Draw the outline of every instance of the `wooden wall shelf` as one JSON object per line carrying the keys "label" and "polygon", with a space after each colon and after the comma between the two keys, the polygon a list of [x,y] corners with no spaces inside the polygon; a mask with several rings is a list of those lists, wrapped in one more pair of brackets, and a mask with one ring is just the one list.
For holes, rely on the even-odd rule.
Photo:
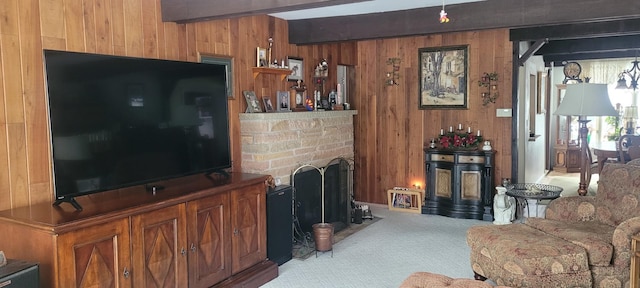
{"label": "wooden wall shelf", "polygon": [[279,68],[259,67],[253,67],[253,73],[254,79],[260,74],[273,74],[280,75],[281,79],[281,81],[286,79],[286,77],[292,73],[292,70],[285,68]]}

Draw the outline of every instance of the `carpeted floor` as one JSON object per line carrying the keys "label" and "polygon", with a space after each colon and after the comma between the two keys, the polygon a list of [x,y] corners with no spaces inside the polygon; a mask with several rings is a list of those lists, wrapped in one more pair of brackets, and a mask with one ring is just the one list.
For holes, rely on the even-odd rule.
{"label": "carpeted floor", "polygon": [[[398,287],[403,280],[413,272],[424,271],[446,275],[455,278],[473,278],[469,257],[471,251],[466,243],[466,232],[469,227],[477,225],[493,225],[488,221],[457,219],[433,215],[427,215],[393,211],[389,211],[386,205],[370,204],[374,216],[381,219],[363,227],[356,233],[352,234],[333,245],[333,257],[326,253],[304,259],[293,259],[279,266],[279,276],[261,287],[266,288],[295,288],[299,287],[312,288],[336,287],[347,288],[374,287],[379,288]],[[540,183],[563,186],[563,196],[577,195],[579,173],[557,174],[553,172]],[[589,195],[594,195],[597,181],[597,175],[593,175],[589,191]]]}
{"label": "carpeted floor", "polygon": [[[580,173],[561,173],[551,171],[540,183],[558,186],[563,188],[563,192],[560,194],[564,197],[577,195],[577,192],[580,180]],[[594,174],[588,187],[588,195],[594,195],[597,191],[598,174]]]}
{"label": "carpeted floor", "polygon": [[[301,237],[298,235],[295,242],[294,242],[292,254],[293,258],[302,260],[306,259],[315,254],[315,245],[311,236],[312,235],[306,235],[306,237]],[[359,224],[352,223],[351,225],[346,228],[339,231],[334,235],[334,244],[336,244],[342,240],[350,236],[376,222],[380,220],[380,217],[373,217],[373,219],[363,219],[363,223]]]}
{"label": "carpeted floor", "polygon": [[261,287],[268,288],[316,288],[335,287],[346,288],[373,287],[377,288],[398,287],[403,280],[412,273],[418,271],[427,271],[442,274],[456,278],[474,278],[469,259],[470,251],[466,243],[466,232],[469,227],[476,225],[492,225],[489,221],[457,219],[433,215],[427,215],[388,210],[387,205],[370,204],[374,216],[382,218],[333,245],[333,257],[328,253],[318,254],[318,257],[310,257],[305,260],[293,259],[279,266],[279,276]]}

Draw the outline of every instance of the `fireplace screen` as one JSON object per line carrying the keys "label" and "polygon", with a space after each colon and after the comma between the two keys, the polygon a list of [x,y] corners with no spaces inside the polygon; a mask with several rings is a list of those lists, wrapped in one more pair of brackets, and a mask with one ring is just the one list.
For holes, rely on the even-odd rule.
{"label": "fireplace screen", "polygon": [[[329,162],[326,167],[320,168],[309,165],[304,165],[293,172],[291,181],[294,191],[294,219],[298,221],[300,228],[303,232],[313,232],[312,225],[317,223],[321,223],[324,215],[324,222],[333,224],[335,233],[347,227],[350,223],[351,199],[351,174],[350,163],[346,160],[342,158],[337,158]],[[324,189],[324,206],[322,201],[323,187]]]}

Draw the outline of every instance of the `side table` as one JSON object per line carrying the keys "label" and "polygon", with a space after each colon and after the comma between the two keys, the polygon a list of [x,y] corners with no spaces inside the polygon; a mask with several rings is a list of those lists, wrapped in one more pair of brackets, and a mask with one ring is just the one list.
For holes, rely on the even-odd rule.
{"label": "side table", "polygon": [[633,236],[631,244],[631,253],[632,253],[631,257],[630,274],[630,283],[629,287],[634,288],[640,287],[640,236]]}
{"label": "side table", "polygon": [[[521,209],[521,215],[525,206],[526,206],[528,214],[526,215],[531,216],[528,203],[528,200],[535,200],[539,202],[541,200],[550,200],[558,198],[563,190],[562,187],[547,184],[527,183],[517,183],[515,184],[507,185],[507,190],[505,194],[515,198],[518,205]],[[538,217],[538,210],[536,207],[536,217]]]}

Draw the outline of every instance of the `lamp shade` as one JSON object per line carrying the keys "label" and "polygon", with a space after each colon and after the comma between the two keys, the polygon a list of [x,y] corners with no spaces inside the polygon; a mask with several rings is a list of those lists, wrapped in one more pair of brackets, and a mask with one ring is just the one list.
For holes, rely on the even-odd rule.
{"label": "lamp shade", "polygon": [[609,98],[606,84],[585,83],[567,84],[565,95],[559,106],[554,113],[555,115],[578,116],[618,116],[618,113],[611,103]]}

